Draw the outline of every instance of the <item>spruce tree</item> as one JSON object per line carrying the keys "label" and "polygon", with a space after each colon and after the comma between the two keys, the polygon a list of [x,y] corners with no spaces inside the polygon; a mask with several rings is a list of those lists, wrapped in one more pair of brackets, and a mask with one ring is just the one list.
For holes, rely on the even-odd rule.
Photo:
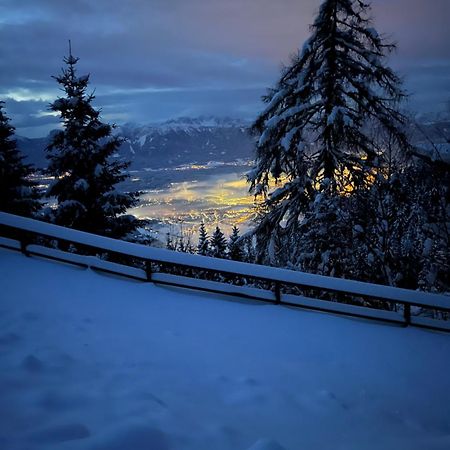
{"label": "spruce tree", "polygon": [[[382,163],[383,150],[376,137],[381,132],[388,132],[404,152],[410,147],[402,128],[406,118],[396,108],[404,95],[399,77],[386,64],[385,57],[394,50],[395,45],[388,43],[372,28],[369,5],[361,0],[324,0],[312,28],[312,35],[303,48],[284,70],[275,88],[270,90],[264,98],[267,107],[254,123],[252,130],[259,138],[256,151],[256,166],[248,175],[252,193],[265,196],[266,211],[256,230],[260,237],[259,249],[264,252],[272,236],[283,233],[293,236],[298,232],[299,221],[324,185],[332,192],[342,193],[370,183],[372,175]],[[273,181],[280,186],[272,193]]]}
{"label": "spruce tree", "polygon": [[242,249],[242,245],[239,241],[240,236],[239,229],[237,226],[233,226],[232,230],[232,234],[230,236],[228,243],[228,250],[229,258],[232,260],[238,261],[242,261],[244,256],[243,253]]}
{"label": "spruce tree", "polygon": [[197,254],[205,256],[209,255],[210,248],[209,239],[205,226],[206,225],[202,222],[199,229],[199,239],[197,249]]}
{"label": "spruce tree", "polygon": [[166,237],[166,249],[171,250],[176,250],[176,243],[174,244],[172,237],[170,233],[171,232],[167,232]]}
{"label": "spruce tree", "polygon": [[217,258],[226,258],[227,246],[227,242],[225,237],[218,225],[216,228],[212,236],[211,241],[210,255]]}
{"label": "spruce tree", "polygon": [[10,125],[10,119],[3,113],[4,102],[0,101],[0,210],[9,213],[26,216],[33,216],[41,207],[39,200],[40,196],[34,182],[29,179],[32,172],[32,166],[23,162],[24,157],[18,149],[14,136],[15,131],[14,127]]}
{"label": "spruce tree", "polygon": [[298,242],[291,246],[292,255],[285,251],[286,255],[279,255],[286,258],[303,271],[329,276],[344,277],[348,274],[351,264],[353,250],[353,232],[351,212],[349,199],[345,196],[335,195],[326,188],[318,194],[306,213],[299,227]]}
{"label": "spruce tree", "polygon": [[137,193],[126,193],[118,191],[117,184],[129,177],[124,172],[130,164],[112,159],[112,155],[117,152],[122,140],[112,135],[112,126],[101,122],[100,111],[91,106],[94,99],[93,93],[88,94],[89,75],[77,76],[76,66],[78,59],[69,50],[69,56],[63,59],[66,66],[59,76],[55,77],[66,97],[59,98],[50,105],[50,109],[61,115],[63,129],[55,134],[47,149],[49,162],[48,172],[56,178],[48,190],[48,195],[56,197],[58,204],[51,218],[57,224],[111,237],[122,238],[137,229],[139,222],[134,216],[126,215],[126,210],[137,204]]}

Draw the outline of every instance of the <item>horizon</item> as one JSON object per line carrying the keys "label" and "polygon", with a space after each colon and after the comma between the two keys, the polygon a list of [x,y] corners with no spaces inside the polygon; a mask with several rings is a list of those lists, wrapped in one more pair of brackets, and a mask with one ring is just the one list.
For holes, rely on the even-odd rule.
{"label": "horizon", "polygon": [[[178,126],[185,125],[199,126],[207,128],[212,128],[227,124],[227,122],[233,122],[231,126],[250,126],[252,120],[250,119],[235,117],[215,115],[200,115],[196,116],[181,116],[150,122],[142,122],[130,121],[118,124],[120,123],[109,124],[114,126],[115,130],[119,130],[125,128],[132,128],[136,129],[149,127],[150,128],[161,128],[170,125]],[[41,139],[49,137],[54,132],[64,128],[60,123],[56,122],[54,127],[50,129],[46,134],[33,136],[28,136],[17,133],[17,128],[15,134],[17,138],[34,139]],[[216,124],[208,124],[204,122],[216,120]],[[14,127],[14,123],[10,125]]]}
{"label": "horizon", "polygon": [[[320,4],[319,0],[285,0],[280,4],[272,4],[269,0],[213,1],[192,0],[189,4],[176,0],[169,7],[165,2],[134,0],[125,6],[115,1],[98,1],[94,6],[83,0],[62,4],[54,0],[22,1],[4,0],[0,6],[0,50],[3,56],[0,62],[0,98],[6,102],[6,110],[18,135],[26,137],[43,137],[58,126],[59,118],[50,113],[47,105],[59,95],[58,85],[51,77],[59,73],[68,50],[68,39],[72,40],[74,55],[80,58],[77,68],[79,74],[91,73],[90,88],[96,92],[95,106],[102,110],[103,120],[120,126],[128,122],[139,124],[159,123],[179,117],[215,116],[251,120],[262,110],[261,96],[278,81],[280,65],[289,63],[289,55],[300,48],[309,35],[309,26],[313,21]],[[433,0],[433,7],[423,0],[373,0],[372,5],[374,28],[398,44],[398,49],[389,57],[389,64],[405,79],[404,87],[411,95],[407,104],[408,109],[418,114],[447,110],[450,97],[450,32],[445,21],[450,14],[450,3],[445,0]]]}

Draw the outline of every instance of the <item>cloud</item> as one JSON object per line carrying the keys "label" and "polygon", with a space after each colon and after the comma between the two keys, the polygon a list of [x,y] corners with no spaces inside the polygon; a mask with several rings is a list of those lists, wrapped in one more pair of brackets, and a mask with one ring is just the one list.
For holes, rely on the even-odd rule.
{"label": "cloud", "polygon": [[[97,102],[110,117],[114,117],[113,108],[118,107],[116,115],[121,122],[127,118],[142,122],[196,112],[221,115],[231,114],[250,116],[261,108],[259,97],[276,81],[281,63],[289,61],[289,55],[300,47],[309,34],[309,27],[320,4],[319,0],[184,0],[95,0],[74,0],[67,2],[56,0],[1,0],[0,12],[0,96],[22,101],[14,106],[13,120],[29,127],[39,118],[28,112],[31,100],[45,100],[58,95],[58,88],[51,75],[58,74],[68,47],[67,41],[71,38],[75,55],[80,56],[79,71],[91,73],[91,86],[96,88]],[[433,0],[432,5],[427,0],[373,0],[373,12],[376,27],[398,42],[399,50],[391,59],[393,65],[405,76],[407,89],[415,93],[416,105],[433,110],[437,96],[449,97],[450,88],[446,76],[450,71],[450,34],[446,22],[450,14],[450,2],[446,0]],[[424,72],[424,66],[433,67]]]}

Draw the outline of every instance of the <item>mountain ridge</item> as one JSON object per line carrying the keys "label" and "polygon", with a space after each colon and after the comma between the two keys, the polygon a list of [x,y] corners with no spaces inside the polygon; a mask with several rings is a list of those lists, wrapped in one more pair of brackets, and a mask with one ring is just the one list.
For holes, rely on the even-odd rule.
{"label": "mountain ridge", "polygon": [[[114,128],[114,134],[124,139],[119,151],[113,157],[131,162],[131,167],[135,169],[146,167],[160,168],[165,167],[171,167],[184,164],[202,164],[212,161],[230,162],[239,159],[251,158],[254,146],[254,141],[249,132],[249,122],[239,119],[224,117],[204,116],[194,118],[182,117],[164,122],[144,125],[129,123]],[[51,138],[53,131],[47,137],[39,138],[29,138],[17,136],[18,147],[27,158],[27,162],[34,164],[37,168],[45,168],[47,164],[44,150]]]}

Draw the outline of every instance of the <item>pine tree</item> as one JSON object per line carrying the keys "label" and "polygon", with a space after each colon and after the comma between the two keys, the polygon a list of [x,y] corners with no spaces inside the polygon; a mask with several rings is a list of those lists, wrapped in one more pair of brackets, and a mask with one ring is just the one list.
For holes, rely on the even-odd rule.
{"label": "pine tree", "polygon": [[326,185],[316,196],[301,223],[297,245],[292,246],[292,255],[286,255],[300,270],[329,276],[344,277],[348,274],[352,254],[353,232],[348,198],[335,193]]}
{"label": "pine tree", "polygon": [[[248,175],[254,195],[264,195],[267,210],[256,230],[260,237],[259,246],[263,253],[270,242],[270,237],[283,232],[293,238],[298,231],[299,221],[323,185],[322,180],[328,180],[327,189],[339,192],[348,191],[369,183],[374,172],[382,163],[382,149],[375,136],[382,132],[388,132],[402,149],[409,149],[407,138],[402,129],[406,118],[397,109],[398,102],[404,97],[399,77],[385,65],[385,58],[396,46],[386,42],[371,26],[369,5],[361,0],[325,0],[312,27],[312,35],[302,50],[283,71],[278,83],[263,100],[267,103],[266,109],[257,119],[252,129],[259,138],[257,145],[256,166]],[[269,194],[274,180],[281,186]]]}
{"label": "pine tree", "polygon": [[252,264],[257,263],[257,260],[255,246],[253,240],[253,236],[248,236],[244,241],[244,253],[243,257],[245,262],[252,263]]}
{"label": "pine tree", "polygon": [[183,235],[180,235],[177,240],[176,245],[176,251],[186,253],[187,251],[187,246]]}
{"label": "pine tree", "polygon": [[218,225],[216,228],[212,236],[211,240],[211,244],[210,255],[217,258],[226,258],[227,246],[227,242],[225,237]]}
{"label": "pine tree", "polygon": [[118,190],[116,185],[129,177],[124,172],[129,163],[112,160],[112,155],[116,153],[121,143],[120,139],[111,135],[113,127],[100,121],[100,110],[93,109],[92,102],[95,98],[93,94],[87,94],[89,75],[78,77],[76,73],[76,65],[79,59],[73,56],[70,50],[68,57],[64,58],[66,66],[62,71],[61,75],[54,77],[61,87],[66,96],[58,99],[50,105],[51,110],[57,112],[61,115],[63,130],[56,133],[47,149],[50,162],[48,172],[56,178],[48,190],[48,195],[56,197],[58,204],[50,219],[58,224],[98,234],[121,238],[132,232],[137,228],[139,221],[133,216],[125,214],[127,209],[137,204],[137,193],[123,193]]}
{"label": "pine tree", "polygon": [[450,259],[449,240],[449,193],[450,168],[435,162],[412,159],[408,164],[399,168],[390,176],[379,176],[370,189],[359,194],[357,200],[360,204],[354,210],[365,231],[354,245],[361,250],[366,249],[369,261],[365,266],[363,261],[358,261],[355,273],[365,268],[368,278],[364,280],[412,289],[432,290],[446,292],[449,288]]}
{"label": "pine tree", "polygon": [[14,136],[15,128],[9,124],[10,120],[3,112],[4,102],[0,102],[0,210],[14,214],[26,216],[33,216],[41,207],[39,200],[40,196],[34,183],[29,178],[32,173],[32,166],[24,163],[24,157],[18,149]]}
{"label": "pine tree", "polygon": [[209,237],[206,230],[205,226],[206,225],[202,222],[199,229],[199,239],[197,249],[197,254],[205,256],[209,255],[210,248]]}
{"label": "pine tree", "polygon": [[176,243],[174,244],[172,237],[169,231],[166,235],[166,249],[171,250],[176,250]]}
{"label": "pine tree", "polygon": [[239,261],[243,261],[243,257],[244,257],[242,249],[242,245],[239,241],[240,235],[239,229],[237,226],[233,226],[231,235],[228,242],[228,253],[231,260]]}

